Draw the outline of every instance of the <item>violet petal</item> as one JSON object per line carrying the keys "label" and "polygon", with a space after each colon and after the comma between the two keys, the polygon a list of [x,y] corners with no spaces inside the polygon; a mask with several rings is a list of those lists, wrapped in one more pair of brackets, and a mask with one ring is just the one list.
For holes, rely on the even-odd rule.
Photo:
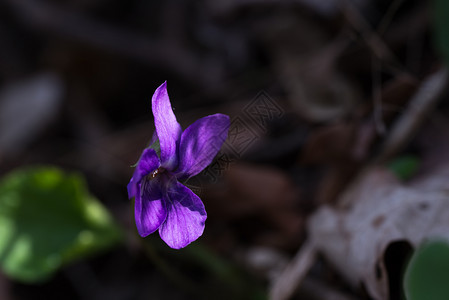
{"label": "violet petal", "polygon": [[135,197],[137,194],[137,187],[144,176],[156,170],[160,165],[159,159],[154,149],[147,148],[143,151],[138,163],[137,164],[133,175],[127,187],[128,193],[129,198]]}
{"label": "violet petal", "polygon": [[138,233],[143,237],[145,237],[157,230],[164,221],[166,219],[167,213],[164,200],[162,198],[162,194],[158,180],[143,180],[141,185],[137,187],[138,194],[137,192],[135,199],[135,217]]}
{"label": "violet petal", "polygon": [[205,221],[207,217],[202,200],[188,188],[177,181],[174,185],[169,188],[165,196],[167,211],[167,216],[164,222],[159,229],[159,233],[161,237],[171,248],[178,249],[185,247],[202,235],[205,225]]}
{"label": "violet petal", "polygon": [[182,177],[188,177],[196,175],[209,165],[220,149],[227,137],[230,122],[228,116],[221,114],[214,114],[200,119],[191,124],[183,133],[181,137],[179,149],[179,165],[176,172]]}
{"label": "violet petal", "polygon": [[160,141],[161,159],[161,165],[165,168],[169,170],[177,166],[178,160],[176,151],[177,145],[181,132],[181,127],[177,121],[172,109],[168,94],[166,88],[166,82],[164,82],[155,92],[152,98],[152,108],[157,135]]}

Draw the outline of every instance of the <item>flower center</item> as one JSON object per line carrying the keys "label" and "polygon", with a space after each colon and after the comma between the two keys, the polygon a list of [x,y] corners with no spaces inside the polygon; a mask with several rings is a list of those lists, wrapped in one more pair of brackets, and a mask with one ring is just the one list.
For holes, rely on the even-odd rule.
{"label": "flower center", "polygon": [[152,179],[153,179],[159,175],[160,174],[165,172],[165,169],[161,167],[160,167],[154,171],[150,174],[149,173],[149,178]]}

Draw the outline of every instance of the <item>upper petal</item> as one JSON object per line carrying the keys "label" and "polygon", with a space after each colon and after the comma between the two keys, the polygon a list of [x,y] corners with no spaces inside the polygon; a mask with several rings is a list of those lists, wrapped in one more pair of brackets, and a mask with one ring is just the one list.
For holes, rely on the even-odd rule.
{"label": "upper petal", "polygon": [[144,237],[152,233],[157,230],[166,218],[167,214],[164,199],[163,201],[159,180],[143,180],[142,183],[137,186],[137,193],[135,199],[135,216],[136,226],[139,234]]}
{"label": "upper petal", "polygon": [[166,82],[164,82],[155,92],[152,98],[152,108],[157,135],[160,143],[161,157],[161,163],[165,168],[170,169],[174,168],[178,163],[177,152],[177,145],[181,132],[181,127],[177,121],[171,106],[166,87]]}
{"label": "upper petal", "polygon": [[154,149],[147,148],[143,151],[138,163],[137,164],[133,175],[127,187],[129,199],[137,195],[137,187],[140,183],[143,177],[153,172],[160,166],[160,162],[158,157]]}
{"label": "upper petal", "polygon": [[187,176],[194,176],[200,172],[211,163],[213,159],[220,149],[227,137],[230,122],[228,116],[221,114],[215,114],[199,119],[189,126],[182,134],[179,147],[179,163],[177,173]]}
{"label": "upper petal", "polygon": [[185,247],[202,235],[205,225],[205,221],[207,217],[205,209],[201,199],[185,186],[178,182],[177,182],[167,190],[166,197],[167,216],[164,222],[159,229],[159,233],[161,237],[171,248],[178,249]]}

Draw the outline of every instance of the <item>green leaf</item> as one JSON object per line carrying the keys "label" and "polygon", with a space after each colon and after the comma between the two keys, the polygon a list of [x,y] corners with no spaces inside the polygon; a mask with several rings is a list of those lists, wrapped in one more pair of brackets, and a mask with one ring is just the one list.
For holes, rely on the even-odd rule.
{"label": "green leaf", "polygon": [[107,210],[93,197],[88,193],[85,182],[81,176],[76,174],[66,174],[57,168],[49,167],[42,167],[17,170],[0,180],[0,264],[3,272],[12,278],[25,282],[36,282],[45,280],[61,266],[74,260],[81,259],[97,251],[111,246],[118,242],[122,236],[120,231],[113,221]]}
{"label": "green leaf", "polygon": [[397,158],[391,162],[390,163],[388,167],[396,175],[399,179],[404,180],[410,179],[416,172],[419,166],[419,160],[416,156],[410,155],[405,155],[407,156],[402,156]]}
{"label": "green leaf", "polygon": [[414,254],[407,268],[404,279],[404,287],[407,300],[425,300],[429,299],[436,300],[445,300],[449,299],[449,244],[442,241],[434,241],[423,245]]}
{"label": "green leaf", "polygon": [[435,30],[434,38],[437,48],[439,52],[442,56],[447,66],[449,66],[449,17],[448,19],[449,13],[449,1],[445,0],[435,0],[433,9],[434,23],[434,32]]}
{"label": "green leaf", "polygon": [[161,153],[160,147],[160,143],[159,139],[155,139],[157,140],[147,148],[149,148],[154,149],[158,156],[160,157],[160,151]]}

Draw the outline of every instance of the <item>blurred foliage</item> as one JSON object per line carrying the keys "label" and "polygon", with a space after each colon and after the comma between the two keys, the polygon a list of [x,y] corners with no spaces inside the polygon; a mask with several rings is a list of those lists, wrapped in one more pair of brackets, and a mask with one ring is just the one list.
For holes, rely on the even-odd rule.
{"label": "blurred foliage", "polygon": [[66,174],[57,168],[49,167],[38,167],[13,171],[0,181],[0,263],[3,270],[10,277],[23,282],[36,282],[45,280],[62,265],[77,259],[81,259],[97,250],[107,248],[120,240],[121,233],[106,209],[93,197],[88,193],[85,182],[80,175],[72,174]]}
{"label": "blurred foliage", "polygon": [[449,244],[442,241],[434,241],[425,244],[416,251],[411,260],[407,268],[404,280],[405,293],[408,300],[424,300],[428,299],[437,300],[449,299]]}
{"label": "blurred foliage", "polygon": [[405,155],[397,158],[390,162],[388,166],[391,171],[400,179],[403,180],[407,180],[411,178],[417,171],[419,166],[419,160],[416,156],[410,155]]}
{"label": "blurred foliage", "polygon": [[[193,262],[202,270],[204,278],[203,281],[207,279],[207,284],[209,296],[218,294],[222,295],[221,299],[245,299],[262,300],[267,298],[263,288],[257,280],[251,276],[243,269],[239,267],[230,261],[218,256],[200,244],[197,244],[192,247],[187,247],[184,255],[188,260]],[[216,292],[220,290],[220,294]]]}
{"label": "blurred foliage", "polygon": [[445,0],[434,0],[434,20],[435,40],[438,50],[442,56],[447,66],[449,66],[449,17],[448,19],[449,11],[449,1]]}
{"label": "blurred foliage", "polygon": [[213,299],[241,299],[262,300],[267,299],[267,294],[260,281],[250,274],[243,268],[232,261],[216,254],[212,251],[198,242],[180,250],[174,250],[169,248],[159,240],[149,237],[144,245],[146,253],[150,259],[163,274],[176,285],[195,298]]}

